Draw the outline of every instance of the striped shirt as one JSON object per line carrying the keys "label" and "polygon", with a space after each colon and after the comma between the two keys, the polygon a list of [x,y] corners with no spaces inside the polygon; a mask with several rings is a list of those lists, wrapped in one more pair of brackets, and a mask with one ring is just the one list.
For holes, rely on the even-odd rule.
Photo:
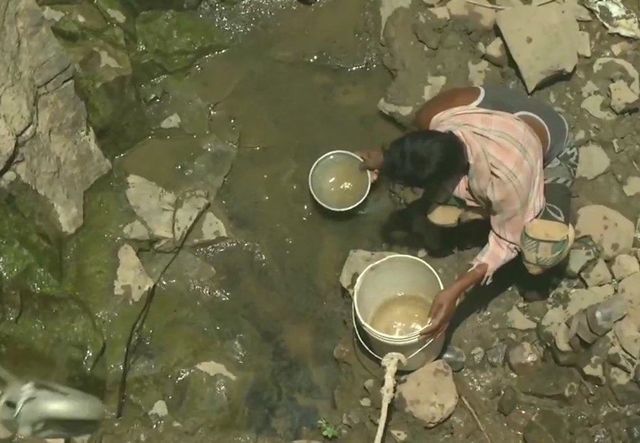
{"label": "striped shirt", "polygon": [[489,267],[481,284],[489,284],[494,272],[517,255],[520,250],[520,238],[526,224],[537,217],[544,207],[543,151],[540,140],[526,123],[513,114],[467,106],[461,106],[444,111],[432,118],[431,129],[446,132],[452,132],[465,143],[470,171],[457,184],[452,194],[463,200],[468,206],[485,208],[490,214],[491,230],[487,244],[473,261],[473,268],[484,262]]}

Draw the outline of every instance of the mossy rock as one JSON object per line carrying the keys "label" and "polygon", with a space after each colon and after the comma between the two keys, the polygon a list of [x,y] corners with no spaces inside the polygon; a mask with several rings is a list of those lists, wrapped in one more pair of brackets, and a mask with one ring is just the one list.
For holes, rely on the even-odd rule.
{"label": "mossy rock", "polygon": [[152,10],[191,10],[196,9],[199,7],[203,0],[127,0],[130,5],[136,10],[140,12]]}
{"label": "mossy rock", "polygon": [[135,18],[136,12],[128,0],[92,0],[98,10],[102,13],[103,17],[110,23],[121,27],[127,31],[133,33],[135,30]]}
{"label": "mossy rock", "polygon": [[[94,321],[94,316],[79,299],[71,296],[51,296],[10,286],[3,288],[3,317],[0,323],[0,341],[3,345],[0,351],[1,361],[14,361],[19,360],[22,373],[17,375],[38,378],[63,380],[84,378],[87,373],[95,369],[104,349],[104,338]],[[7,297],[10,292],[14,303],[20,303],[20,315],[15,319],[6,317]]]}
{"label": "mossy rock", "polygon": [[60,247],[51,242],[38,232],[34,223],[20,214],[15,207],[11,207],[6,201],[1,201],[0,206],[0,266],[0,275],[5,283],[12,283],[19,282],[21,286],[34,291],[41,291],[51,293],[59,293],[61,289],[60,284],[62,273],[62,261]]}
{"label": "mossy rock", "polygon": [[154,64],[164,72],[173,72],[190,67],[197,59],[205,55],[226,49],[227,45],[220,31],[209,22],[191,12],[161,11],[147,11],[140,14],[136,22],[139,54],[138,63],[143,70],[151,69],[153,77]]}
{"label": "mossy rock", "polygon": [[74,42],[86,37],[88,35],[98,34],[105,30],[109,25],[99,10],[89,3],[82,3],[73,5],[56,5],[48,7],[54,12],[49,14],[56,14],[61,17],[51,25],[51,29],[56,36],[61,39]]}

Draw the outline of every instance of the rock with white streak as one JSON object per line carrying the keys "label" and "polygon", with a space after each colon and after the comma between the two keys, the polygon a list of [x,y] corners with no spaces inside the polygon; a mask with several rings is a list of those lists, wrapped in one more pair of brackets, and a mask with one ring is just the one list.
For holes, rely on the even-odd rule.
{"label": "rock with white streak", "polygon": [[130,245],[126,244],[120,248],[118,253],[119,265],[117,271],[117,277],[114,283],[114,294],[132,302],[138,302],[152,287],[154,282],[149,276],[144,268],[137,255],[135,250]]}
{"label": "rock with white streak", "polygon": [[517,64],[527,90],[531,93],[542,83],[555,76],[571,73],[577,64],[578,60],[577,54],[580,38],[578,25],[575,19],[575,13],[569,6],[555,2],[541,6],[530,5],[514,7],[497,12],[496,21],[511,55]]}

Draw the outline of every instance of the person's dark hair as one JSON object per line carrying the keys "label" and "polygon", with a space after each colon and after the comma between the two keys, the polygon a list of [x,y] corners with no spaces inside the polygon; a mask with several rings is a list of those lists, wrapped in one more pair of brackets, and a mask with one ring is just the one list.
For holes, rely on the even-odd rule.
{"label": "person's dark hair", "polygon": [[393,141],[384,153],[383,163],[380,172],[392,181],[407,186],[424,188],[435,185],[439,185],[457,175],[462,175],[467,172],[468,166],[464,144],[457,136],[450,132],[443,132],[431,130],[419,130],[407,134]]}

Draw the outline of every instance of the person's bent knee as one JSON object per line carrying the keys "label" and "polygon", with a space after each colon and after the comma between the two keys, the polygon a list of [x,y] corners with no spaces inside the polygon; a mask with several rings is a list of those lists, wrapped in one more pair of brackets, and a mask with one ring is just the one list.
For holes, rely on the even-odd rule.
{"label": "person's bent knee", "polygon": [[539,219],[535,219],[528,223],[525,227],[521,236],[522,259],[525,267],[530,274],[534,275],[538,275],[559,265],[567,256],[573,244],[575,237],[575,233],[572,225],[559,222]]}

